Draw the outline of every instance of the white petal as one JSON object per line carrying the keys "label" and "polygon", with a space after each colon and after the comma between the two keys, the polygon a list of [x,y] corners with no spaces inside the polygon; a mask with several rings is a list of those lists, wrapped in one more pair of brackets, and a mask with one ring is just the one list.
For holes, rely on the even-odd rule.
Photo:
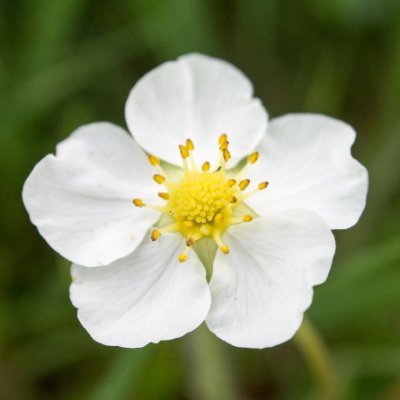
{"label": "white petal", "polygon": [[193,139],[196,147],[195,156],[199,161],[208,161],[213,162],[219,159],[218,148],[218,138],[223,133],[228,133],[232,160],[230,161],[232,166],[256,147],[266,130],[268,116],[260,101],[253,97],[253,89],[250,81],[234,66],[224,61],[198,54],[191,54],[180,57],[177,61],[166,62],[148,73],[134,86],[127,101],[125,112],[128,126],[138,143],[149,152],[173,164],[182,165],[177,146],[184,143],[187,138]]}
{"label": "white petal", "polygon": [[211,300],[208,286],[205,277],[205,270],[194,251],[185,263],[179,263],[178,256],[185,246],[181,236],[176,234],[165,234],[156,243],[146,239],[132,254],[103,268],[89,268],[73,265],[72,270],[73,283],[70,289],[71,300],[78,309],[78,319],[96,341],[104,344],[132,348],[142,347],[151,342],[157,343],[161,340],[167,340],[179,337],[193,330],[203,322],[208,312]]}
{"label": "white petal", "polygon": [[138,245],[149,228],[159,218],[159,213],[148,209],[134,207],[131,200],[136,197],[143,197],[146,201],[158,192],[151,179],[152,170],[147,161],[145,155],[128,134],[120,128],[106,123],[97,123],[81,127],[68,138],[57,146],[57,155],[48,155],[37,164],[25,183],[23,191],[23,200],[31,219],[50,246],[66,258],[74,262],[88,266],[105,265],[132,252]]}
{"label": "white petal", "polygon": [[351,156],[351,147],[355,139],[355,132],[350,126],[338,120],[320,115],[304,114],[288,115],[274,119],[270,123],[267,134],[260,147],[260,160],[249,169],[249,178],[253,181],[269,180],[270,184],[266,190],[248,199],[247,203],[259,213],[264,216],[280,211],[294,209],[307,209],[320,215],[331,229],[341,229],[350,227],[357,222],[365,206],[368,183],[368,177],[366,169]]}
{"label": "white petal", "polygon": [[334,253],[335,245],[332,233],[318,216],[310,212],[301,210],[283,212],[267,218],[258,218],[252,222],[231,227],[224,236],[224,240],[230,248],[230,253],[226,256],[219,251],[215,260],[213,274],[210,284],[212,295],[212,305],[206,321],[209,329],[226,342],[239,347],[262,348],[274,346],[291,338],[301,324],[303,313],[310,305],[312,298],[312,286],[324,282],[329,271]]}

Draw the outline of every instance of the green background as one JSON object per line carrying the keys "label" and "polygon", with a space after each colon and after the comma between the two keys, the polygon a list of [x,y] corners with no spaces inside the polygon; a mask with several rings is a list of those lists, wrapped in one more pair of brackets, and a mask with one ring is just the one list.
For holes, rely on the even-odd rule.
{"label": "green background", "polygon": [[272,117],[291,112],[319,112],[342,119],[354,126],[359,134],[352,153],[370,170],[370,186],[367,208],[359,224],[350,230],[336,232],[338,249],[328,282],[315,289],[314,303],[306,315],[324,341],[336,373],[335,396],[329,398],[400,400],[400,212],[400,3],[396,0],[281,0],[219,0],[124,1],[82,0],[0,0],[0,217],[0,399],[90,399],[94,400],[147,399],[324,399],[324,379],[319,374],[323,368],[313,370],[294,340],[271,349],[251,350],[234,348],[218,340],[203,328],[181,339],[133,350],[106,347],[93,342],[78,322],[68,296],[69,264],[52,251],[30,223],[21,201],[22,184],[34,165],[74,129],[82,124],[102,120],[125,126],[124,103],[131,87],[144,73],[162,62],[188,52],[197,51],[223,58],[235,64],[248,75]]}

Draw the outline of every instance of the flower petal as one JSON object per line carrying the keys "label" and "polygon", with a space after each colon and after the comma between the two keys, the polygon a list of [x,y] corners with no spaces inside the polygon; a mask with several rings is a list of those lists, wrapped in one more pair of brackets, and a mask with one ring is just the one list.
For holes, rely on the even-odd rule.
{"label": "flower petal", "polygon": [[231,227],[224,236],[224,241],[230,248],[230,253],[226,256],[219,251],[215,260],[213,274],[210,284],[212,295],[212,305],[206,322],[210,330],[223,340],[238,347],[259,348],[271,347],[290,339],[301,324],[303,313],[310,305],[312,298],[312,286],[323,282],[327,277],[334,253],[335,245],[333,235],[322,220],[315,214],[307,211],[300,210],[283,212],[266,218],[259,218],[251,222]]}
{"label": "flower petal", "polygon": [[128,126],[138,143],[149,152],[175,165],[182,165],[177,146],[184,143],[187,138],[191,138],[196,146],[195,156],[198,160],[214,162],[219,160],[218,139],[222,133],[228,133],[233,165],[256,147],[266,130],[268,116],[260,101],[253,97],[253,89],[250,81],[235,67],[224,61],[198,54],[191,54],[180,57],[177,61],[166,62],[148,73],[134,86],[128,98],[125,111]]}
{"label": "flower petal", "polygon": [[194,251],[185,263],[179,263],[178,256],[184,246],[182,236],[175,234],[165,234],[154,243],[146,239],[132,254],[103,268],[89,268],[73,265],[71,270],[73,281],[70,290],[71,301],[78,310],[78,319],[96,341],[104,344],[132,348],[142,347],[151,342],[157,343],[161,340],[167,340],[179,337],[193,330],[204,321],[209,309],[211,298],[205,275],[205,270]]}
{"label": "flower petal", "polygon": [[23,200],[32,222],[53,249],[69,260],[88,266],[105,265],[132,252],[138,245],[149,228],[159,218],[159,213],[152,210],[134,207],[131,200],[135,197],[142,197],[146,200],[154,197],[157,190],[151,179],[152,171],[143,152],[126,132],[120,128],[107,123],[97,123],[81,127],[68,138],[57,146],[57,155],[48,155],[37,164],[25,183],[23,190]]}
{"label": "flower petal", "polygon": [[351,147],[355,139],[355,132],[351,127],[343,122],[326,116],[307,114],[293,114],[274,119],[270,123],[268,132],[260,147],[260,159],[249,171],[249,178],[256,181],[269,180],[270,184],[268,189],[248,199],[247,203],[257,212],[263,216],[290,209],[307,209],[320,215],[331,229],[341,229],[350,227],[357,222],[365,206],[368,183],[368,177],[366,169],[351,156]]}

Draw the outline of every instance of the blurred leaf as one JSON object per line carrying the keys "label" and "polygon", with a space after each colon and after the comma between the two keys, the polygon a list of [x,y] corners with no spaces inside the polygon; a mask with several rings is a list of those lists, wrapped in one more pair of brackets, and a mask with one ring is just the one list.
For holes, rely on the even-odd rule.
{"label": "blurred leaf", "polygon": [[118,355],[116,356],[105,375],[99,378],[93,393],[87,398],[91,400],[118,400],[135,397],[128,397],[129,393],[134,393],[134,389],[138,384],[143,376],[148,365],[154,354],[155,350],[155,346],[148,346],[145,348],[132,350],[126,349],[120,350]]}

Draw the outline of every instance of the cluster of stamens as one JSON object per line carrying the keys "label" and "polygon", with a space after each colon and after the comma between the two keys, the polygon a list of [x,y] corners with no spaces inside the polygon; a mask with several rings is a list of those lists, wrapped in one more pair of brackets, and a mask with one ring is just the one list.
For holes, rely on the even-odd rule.
{"label": "cluster of stamens", "polygon": [[179,256],[179,261],[183,262],[187,260],[190,249],[194,243],[204,237],[212,237],[223,253],[229,254],[229,247],[222,242],[221,235],[230,225],[245,222],[253,221],[253,215],[247,214],[233,216],[235,208],[247,198],[268,186],[268,182],[262,182],[258,184],[256,190],[246,191],[250,184],[250,180],[242,178],[248,166],[255,163],[258,159],[258,152],[253,153],[247,157],[247,162],[234,178],[228,178],[226,172],[226,166],[231,156],[229,150],[229,142],[226,134],[222,134],[219,139],[220,158],[215,169],[212,169],[210,162],[206,161],[198,168],[192,154],[195,148],[191,140],[187,139],[185,144],[178,146],[182,160],[183,173],[178,182],[170,177],[162,167],[158,158],[152,155],[147,156],[150,163],[158,172],[152,176],[155,182],[165,187],[165,191],[160,191],[157,195],[167,203],[162,206],[148,205],[138,198],[133,199],[133,204],[137,207],[151,207],[161,211],[172,219],[171,223],[162,228],[152,229],[151,238],[154,242],[165,232],[179,232],[186,238],[186,246],[184,250]]}

